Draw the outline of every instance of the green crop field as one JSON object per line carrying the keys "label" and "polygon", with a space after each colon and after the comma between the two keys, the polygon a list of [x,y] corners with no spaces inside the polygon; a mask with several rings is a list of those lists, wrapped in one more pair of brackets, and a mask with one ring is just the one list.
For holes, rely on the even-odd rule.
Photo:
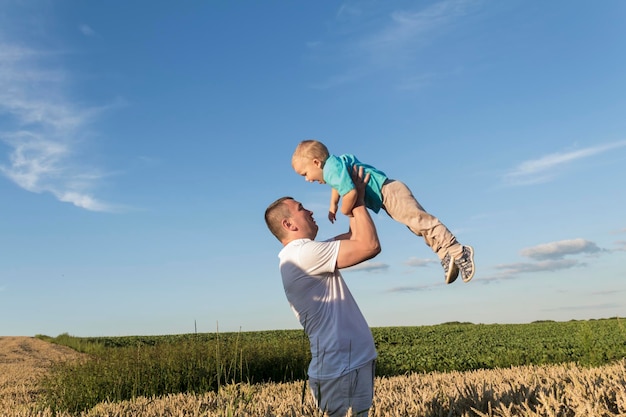
{"label": "green crop field", "polygon": [[[44,405],[57,410],[83,410],[105,400],[118,401],[143,396],[149,397],[173,393],[197,393],[218,390],[220,386],[232,383],[290,382],[305,379],[307,366],[310,358],[308,340],[302,330],[187,334],[181,335],[80,338],[65,334],[55,337],[37,336],[42,339],[65,345],[89,354],[90,359],[80,362],[59,364],[45,380]],[[503,368],[521,365],[546,365],[572,362],[582,366],[598,366],[626,358],[626,322],[619,318],[597,320],[556,322],[549,321],[526,324],[492,324],[450,323],[432,326],[372,328],[379,356],[377,366],[377,376],[391,376],[415,373],[440,372]]]}

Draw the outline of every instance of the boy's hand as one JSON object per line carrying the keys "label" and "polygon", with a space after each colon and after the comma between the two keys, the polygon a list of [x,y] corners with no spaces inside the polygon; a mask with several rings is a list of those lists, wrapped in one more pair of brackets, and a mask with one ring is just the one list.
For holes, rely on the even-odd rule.
{"label": "boy's hand", "polygon": [[328,216],[328,218],[331,223],[334,223],[336,220],[336,213],[338,209],[338,202],[334,201],[334,199],[330,199],[333,200],[330,204]]}

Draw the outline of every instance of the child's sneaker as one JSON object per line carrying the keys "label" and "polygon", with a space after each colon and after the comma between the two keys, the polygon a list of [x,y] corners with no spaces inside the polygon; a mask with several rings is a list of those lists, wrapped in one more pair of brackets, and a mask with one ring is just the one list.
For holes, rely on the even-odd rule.
{"label": "child's sneaker", "polygon": [[443,268],[445,273],[445,283],[450,284],[456,280],[459,274],[459,270],[455,262],[452,262],[452,258],[448,252],[441,262]]}
{"label": "child's sneaker", "polygon": [[462,254],[461,254],[460,258],[454,260],[454,262],[458,268],[461,274],[462,278],[464,282],[469,282],[473,278],[475,270],[474,259],[474,252],[472,246],[463,246]]}

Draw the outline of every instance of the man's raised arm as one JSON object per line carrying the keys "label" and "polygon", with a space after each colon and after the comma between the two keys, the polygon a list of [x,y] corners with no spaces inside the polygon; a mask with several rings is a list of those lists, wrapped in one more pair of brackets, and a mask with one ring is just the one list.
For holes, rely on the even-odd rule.
{"label": "man's raised arm", "polygon": [[342,237],[351,236],[346,240],[341,240],[337,263],[337,268],[346,268],[360,263],[376,256],[381,250],[380,244],[374,223],[364,203],[365,186],[369,178],[369,173],[363,178],[363,167],[357,169],[355,166],[352,175],[357,192],[357,199],[350,218],[350,232]]}

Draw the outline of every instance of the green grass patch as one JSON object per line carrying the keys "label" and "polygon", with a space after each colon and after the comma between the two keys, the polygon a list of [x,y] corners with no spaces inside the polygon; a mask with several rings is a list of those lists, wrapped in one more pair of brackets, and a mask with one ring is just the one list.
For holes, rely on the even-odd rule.
{"label": "green grass patch", "polygon": [[[225,383],[285,382],[305,379],[310,356],[308,339],[301,330],[251,332],[188,334],[182,335],[80,338],[64,334],[57,337],[37,336],[42,339],[69,346],[90,356],[86,361],[61,364],[55,367],[44,382],[43,405],[53,409],[77,412],[88,409],[105,400],[118,401],[141,396],[158,396],[170,393],[218,391]],[[560,322],[545,321],[526,324],[493,324],[449,323],[433,326],[373,328],[372,332],[378,349],[377,376],[393,376],[414,372],[453,371],[500,368],[533,364],[541,365],[575,362],[584,366],[599,366],[626,357],[626,327],[622,318],[597,320]]]}

